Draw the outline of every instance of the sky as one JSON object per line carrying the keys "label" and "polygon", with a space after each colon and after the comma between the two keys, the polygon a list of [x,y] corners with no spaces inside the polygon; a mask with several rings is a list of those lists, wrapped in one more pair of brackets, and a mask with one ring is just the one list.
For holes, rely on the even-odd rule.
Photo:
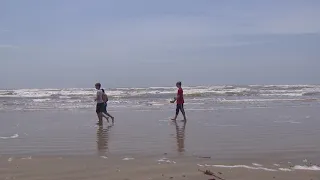
{"label": "sky", "polygon": [[97,82],[101,82],[104,87],[137,87],[160,86],[174,86],[176,81],[182,81],[184,85],[261,84],[319,84],[320,78],[320,0],[156,0],[27,0],[0,0],[0,88],[4,89],[17,88],[39,88],[92,87]]}

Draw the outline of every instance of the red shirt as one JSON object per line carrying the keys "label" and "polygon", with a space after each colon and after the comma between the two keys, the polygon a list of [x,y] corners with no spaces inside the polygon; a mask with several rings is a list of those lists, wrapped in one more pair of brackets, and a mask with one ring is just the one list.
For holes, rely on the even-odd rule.
{"label": "red shirt", "polygon": [[181,88],[179,88],[177,93],[178,97],[177,100],[177,104],[184,104],[183,91],[183,89]]}

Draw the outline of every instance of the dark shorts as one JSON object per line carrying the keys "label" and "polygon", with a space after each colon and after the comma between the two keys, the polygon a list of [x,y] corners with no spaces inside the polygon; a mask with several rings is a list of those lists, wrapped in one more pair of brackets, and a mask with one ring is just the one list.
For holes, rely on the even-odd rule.
{"label": "dark shorts", "polygon": [[176,109],[176,115],[180,114],[179,113],[180,110],[183,114],[184,112],[184,104],[177,104]]}
{"label": "dark shorts", "polygon": [[105,106],[105,104],[103,103],[97,103],[96,108],[96,113],[100,113],[104,112]]}

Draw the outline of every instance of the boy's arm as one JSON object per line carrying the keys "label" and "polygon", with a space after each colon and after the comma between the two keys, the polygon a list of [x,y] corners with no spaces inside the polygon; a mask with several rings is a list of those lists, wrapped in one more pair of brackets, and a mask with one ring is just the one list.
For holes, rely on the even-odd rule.
{"label": "boy's arm", "polygon": [[106,103],[108,100],[108,96],[109,95],[105,94],[106,98]]}
{"label": "boy's arm", "polygon": [[174,96],[174,98],[171,102],[171,103],[175,103],[176,101],[179,97],[178,93],[175,98]]}
{"label": "boy's arm", "polygon": [[99,97],[99,92],[96,93],[95,101],[97,101]]}

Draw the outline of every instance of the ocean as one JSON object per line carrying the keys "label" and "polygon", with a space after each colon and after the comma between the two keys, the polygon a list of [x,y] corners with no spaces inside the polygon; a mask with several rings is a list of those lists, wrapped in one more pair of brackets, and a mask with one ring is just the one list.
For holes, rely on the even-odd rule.
{"label": "ocean", "polygon": [[[206,86],[184,87],[184,95],[186,99],[185,109],[200,110],[208,110],[230,108],[259,108],[281,106],[292,106],[310,104],[319,105],[320,91],[320,85],[261,85],[235,86],[228,85],[224,86]],[[24,89],[0,90],[0,111],[31,111],[48,110],[52,111],[59,110],[77,110],[92,109],[95,105],[94,101],[95,89],[91,88],[68,88],[64,89]],[[164,110],[172,107],[168,103],[175,95],[176,91],[176,87],[151,87],[147,88],[122,88],[106,89],[110,100],[109,105],[110,110],[118,111],[129,110]]]}

